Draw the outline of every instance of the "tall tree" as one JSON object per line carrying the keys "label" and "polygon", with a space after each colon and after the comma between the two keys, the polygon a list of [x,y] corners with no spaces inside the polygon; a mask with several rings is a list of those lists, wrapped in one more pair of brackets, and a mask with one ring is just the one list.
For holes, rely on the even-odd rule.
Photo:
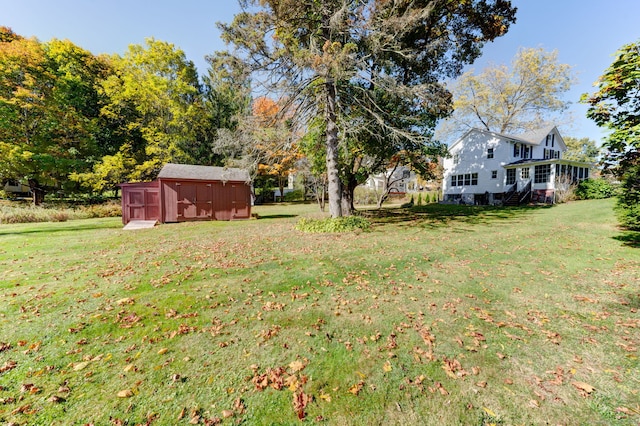
{"label": "tall tree", "polygon": [[596,142],[586,137],[580,139],[572,137],[564,137],[563,139],[567,147],[567,151],[563,153],[563,158],[569,160],[594,163],[598,161],[598,157],[600,153],[600,150],[596,144]]}
{"label": "tall tree", "polygon": [[[506,0],[475,0],[467,1],[435,0],[408,1],[357,0],[240,0],[245,12],[238,14],[231,25],[222,26],[224,40],[234,43],[243,58],[264,84],[275,90],[286,93],[299,108],[297,116],[307,124],[321,116],[323,123],[330,213],[334,217],[350,214],[350,208],[342,202],[343,184],[340,173],[347,168],[341,161],[340,152],[351,135],[371,129],[370,136],[378,143],[386,139],[396,143],[403,140],[422,145],[430,145],[433,122],[449,113],[449,94],[439,82],[444,78],[458,75],[463,65],[478,57],[483,43],[504,34],[515,19],[515,8]],[[387,102],[396,104],[391,110],[408,114],[395,120],[389,110]],[[427,113],[431,119],[425,121],[419,120],[420,112]],[[378,150],[379,155],[388,155],[389,150]],[[358,138],[358,143],[368,143]]]}
{"label": "tall tree", "polygon": [[622,192],[618,200],[623,224],[632,229],[640,230],[640,41],[622,46],[616,53],[614,61],[604,72],[597,82],[598,89],[595,93],[583,95],[582,101],[590,106],[586,115],[600,126],[611,131],[603,145],[606,150],[604,161],[605,167],[615,173],[622,181]]}
{"label": "tall tree", "polygon": [[505,65],[494,65],[486,68],[477,76],[473,70],[467,71],[452,85],[454,113],[443,124],[443,128],[439,130],[439,134],[459,136],[464,131],[476,127],[501,133],[514,133],[539,128],[545,123],[557,120],[568,106],[568,102],[562,99],[562,95],[567,92],[575,81],[570,65],[558,63],[558,51],[548,52],[540,48],[521,48],[513,59],[510,68]]}
{"label": "tall tree", "polygon": [[42,202],[46,191],[65,188],[70,174],[90,167],[91,161],[101,154],[98,142],[100,98],[98,91],[99,82],[110,72],[107,63],[68,41],[53,40],[47,43],[41,43],[35,39],[25,39],[3,27],[0,45],[0,178],[28,179],[36,205]]}
{"label": "tall tree", "polygon": [[[103,182],[93,189],[99,189],[110,176],[115,179],[144,180],[153,178],[166,162],[198,162],[198,131],[204,114],[198,77],[194,64],[186,58],[184,52],[172,44],[151,38],[146,40],[145,45],[130,45],[127,52],[121,57],[116,55],[110,58],[116,71],[102,83],[102,91],[110,100],[101,110],[102,117],[112,122],[124,118],[125,131],[120,135],[123,139],[118,151],[104,157],[101,162],[95,165],[93,172],[78,175],[77,179],[86,183]],[[122,181],[110,181],[110,187]]]}

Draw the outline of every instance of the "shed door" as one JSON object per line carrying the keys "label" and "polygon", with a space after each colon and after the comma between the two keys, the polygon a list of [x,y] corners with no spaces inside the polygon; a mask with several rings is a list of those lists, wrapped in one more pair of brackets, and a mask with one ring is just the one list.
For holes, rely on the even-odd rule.
{"label": "shed door", "polygon": [[128,189],[127,194],[126,207],[128,210],[128,220],[159,220],[160,213],[159,192],[157,188],[137,188],[135,189]]}
{"label": "shed door", "polygon": [[249,215],[249,203],[247,186],[240,184],[234,184],[232,193],[233,195],[233,217],[240,218],[247,218]]}
{"label": "shed door", "polygon": [[182,182],[177,184],[178,200],[178,221],[195,220],[210,220],[212,216],[211,184],[205,183],[196,183]]}

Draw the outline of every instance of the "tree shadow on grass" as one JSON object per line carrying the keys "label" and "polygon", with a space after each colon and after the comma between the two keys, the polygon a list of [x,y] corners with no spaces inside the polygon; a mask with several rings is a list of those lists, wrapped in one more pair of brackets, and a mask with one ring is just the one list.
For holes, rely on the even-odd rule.
{"label": "tree shadow on grass", "polygon": [[257,218],[261,220],[264,219],[278,219],[289,218],[293,218],[299,216],[296,214],[277,214],[267,215],[260,214]]}
{"label": "tree shadow on grass", "polygon": [[12,226],[10,223],[5,226],[0,226],[0,237],[7,235],[16,235],[40,233],[70,232],[75,231],[83,231],[101,229],[122,229],[122,223],[113,221],[97,222],[93,220],[78,219],[64,222],[41,222],[28,224],[17,224],[17,226]]}
{"label": "tree shadow on grass", "polygon": [[407,226],[420,226],[432,228],[448,227],[458,224],[476,225],[481,224],[489,224],[505,220],[512,220],[522,218],[542,209],[550,208],[553,206],[525,206],[513,207],[491,206],[474,206],[443,204],[430,204],[423,206],[414,206],[410,208],[395,208],[375,210],[367,210],[359,212],[374,223],[384,224],[388,223],[403,224]]}
{"label": "tree shadow on grass", "polygon": [[629,231],[619,235],[612,238],[619,241],[623,243],[623,245],[633,248],[640,248],[640,232]]}

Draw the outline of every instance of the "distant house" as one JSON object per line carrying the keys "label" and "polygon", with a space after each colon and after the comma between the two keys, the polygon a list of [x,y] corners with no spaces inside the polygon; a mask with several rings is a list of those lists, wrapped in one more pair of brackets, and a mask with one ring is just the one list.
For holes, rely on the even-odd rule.
{"label": "distant house", "polygon": [[16,196],[31,196],[31,190],[29,186],[22,183],[16,180],[8,180],[2,188],[6,193],[13,194]]}
{"label": "distant house", "polygon": [[533,132],[517,135],[509,135],[477,129],[472,129],[451,145],[449,149],[450,157],[444,160],[443,201],[471,204],[517,204],[531,202],[553,203],[558,186],[588,178],[593,164],[566,160],[562,158],[567,148],[555,125]]}
{"label": "distant house", "polygon": [[221,220],[248,219],[251,215],[251,185],[249,173],[243,169],[177,164],[168,163],[162,168],[156,180],[151,182],[131,183],[121,184],[122,192],[122,220],[125,225],[133,220],[156,220],[162,223],[202,220]]}
{"label": "distant house", "polygon": [[402,194],[419,190],[417,174],[409,168],[405,166],[397,166],[399,167],[389,169],[384,173],[369,176],[368,180],[362,185],[366,188],[380,192],[385,192],[387,183],[389,186],[389,194]]}

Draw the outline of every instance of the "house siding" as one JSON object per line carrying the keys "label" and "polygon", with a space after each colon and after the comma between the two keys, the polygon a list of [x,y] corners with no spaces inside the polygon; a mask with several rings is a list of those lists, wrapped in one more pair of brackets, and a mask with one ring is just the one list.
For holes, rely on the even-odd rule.
{"label": "house siding", "polygon": [[[552,127],[524,135],[512,136],[476,129],[470,130],[450,147],[450,157],[444,160],[443,199],[451,201],[460,201],[466,203],[491,202],[502,198],[502,194],[509,190],[515,182],[517,191],[525,188],[531,182],[533,191],[544,194],[543,198],[549,198],[548,193],[555,191],[556,164],[573,164],[579,168],[587,169],[589,165],[585,163],[570,162],[562,160],[562,154],[567,148],[556,127]],[[535,184],[535,175],[536,167],[550,167],[548,179]],[[459,185],[458,176],[463,176],[463,183],[467,183],[466,175],[477,174],[477,185]],[[507,181],[507,170],[515,170],[515,179],[512,183]],[[456,185],[451,179],[455,177]],[[492,149],[492,158],[489,154]]]}

